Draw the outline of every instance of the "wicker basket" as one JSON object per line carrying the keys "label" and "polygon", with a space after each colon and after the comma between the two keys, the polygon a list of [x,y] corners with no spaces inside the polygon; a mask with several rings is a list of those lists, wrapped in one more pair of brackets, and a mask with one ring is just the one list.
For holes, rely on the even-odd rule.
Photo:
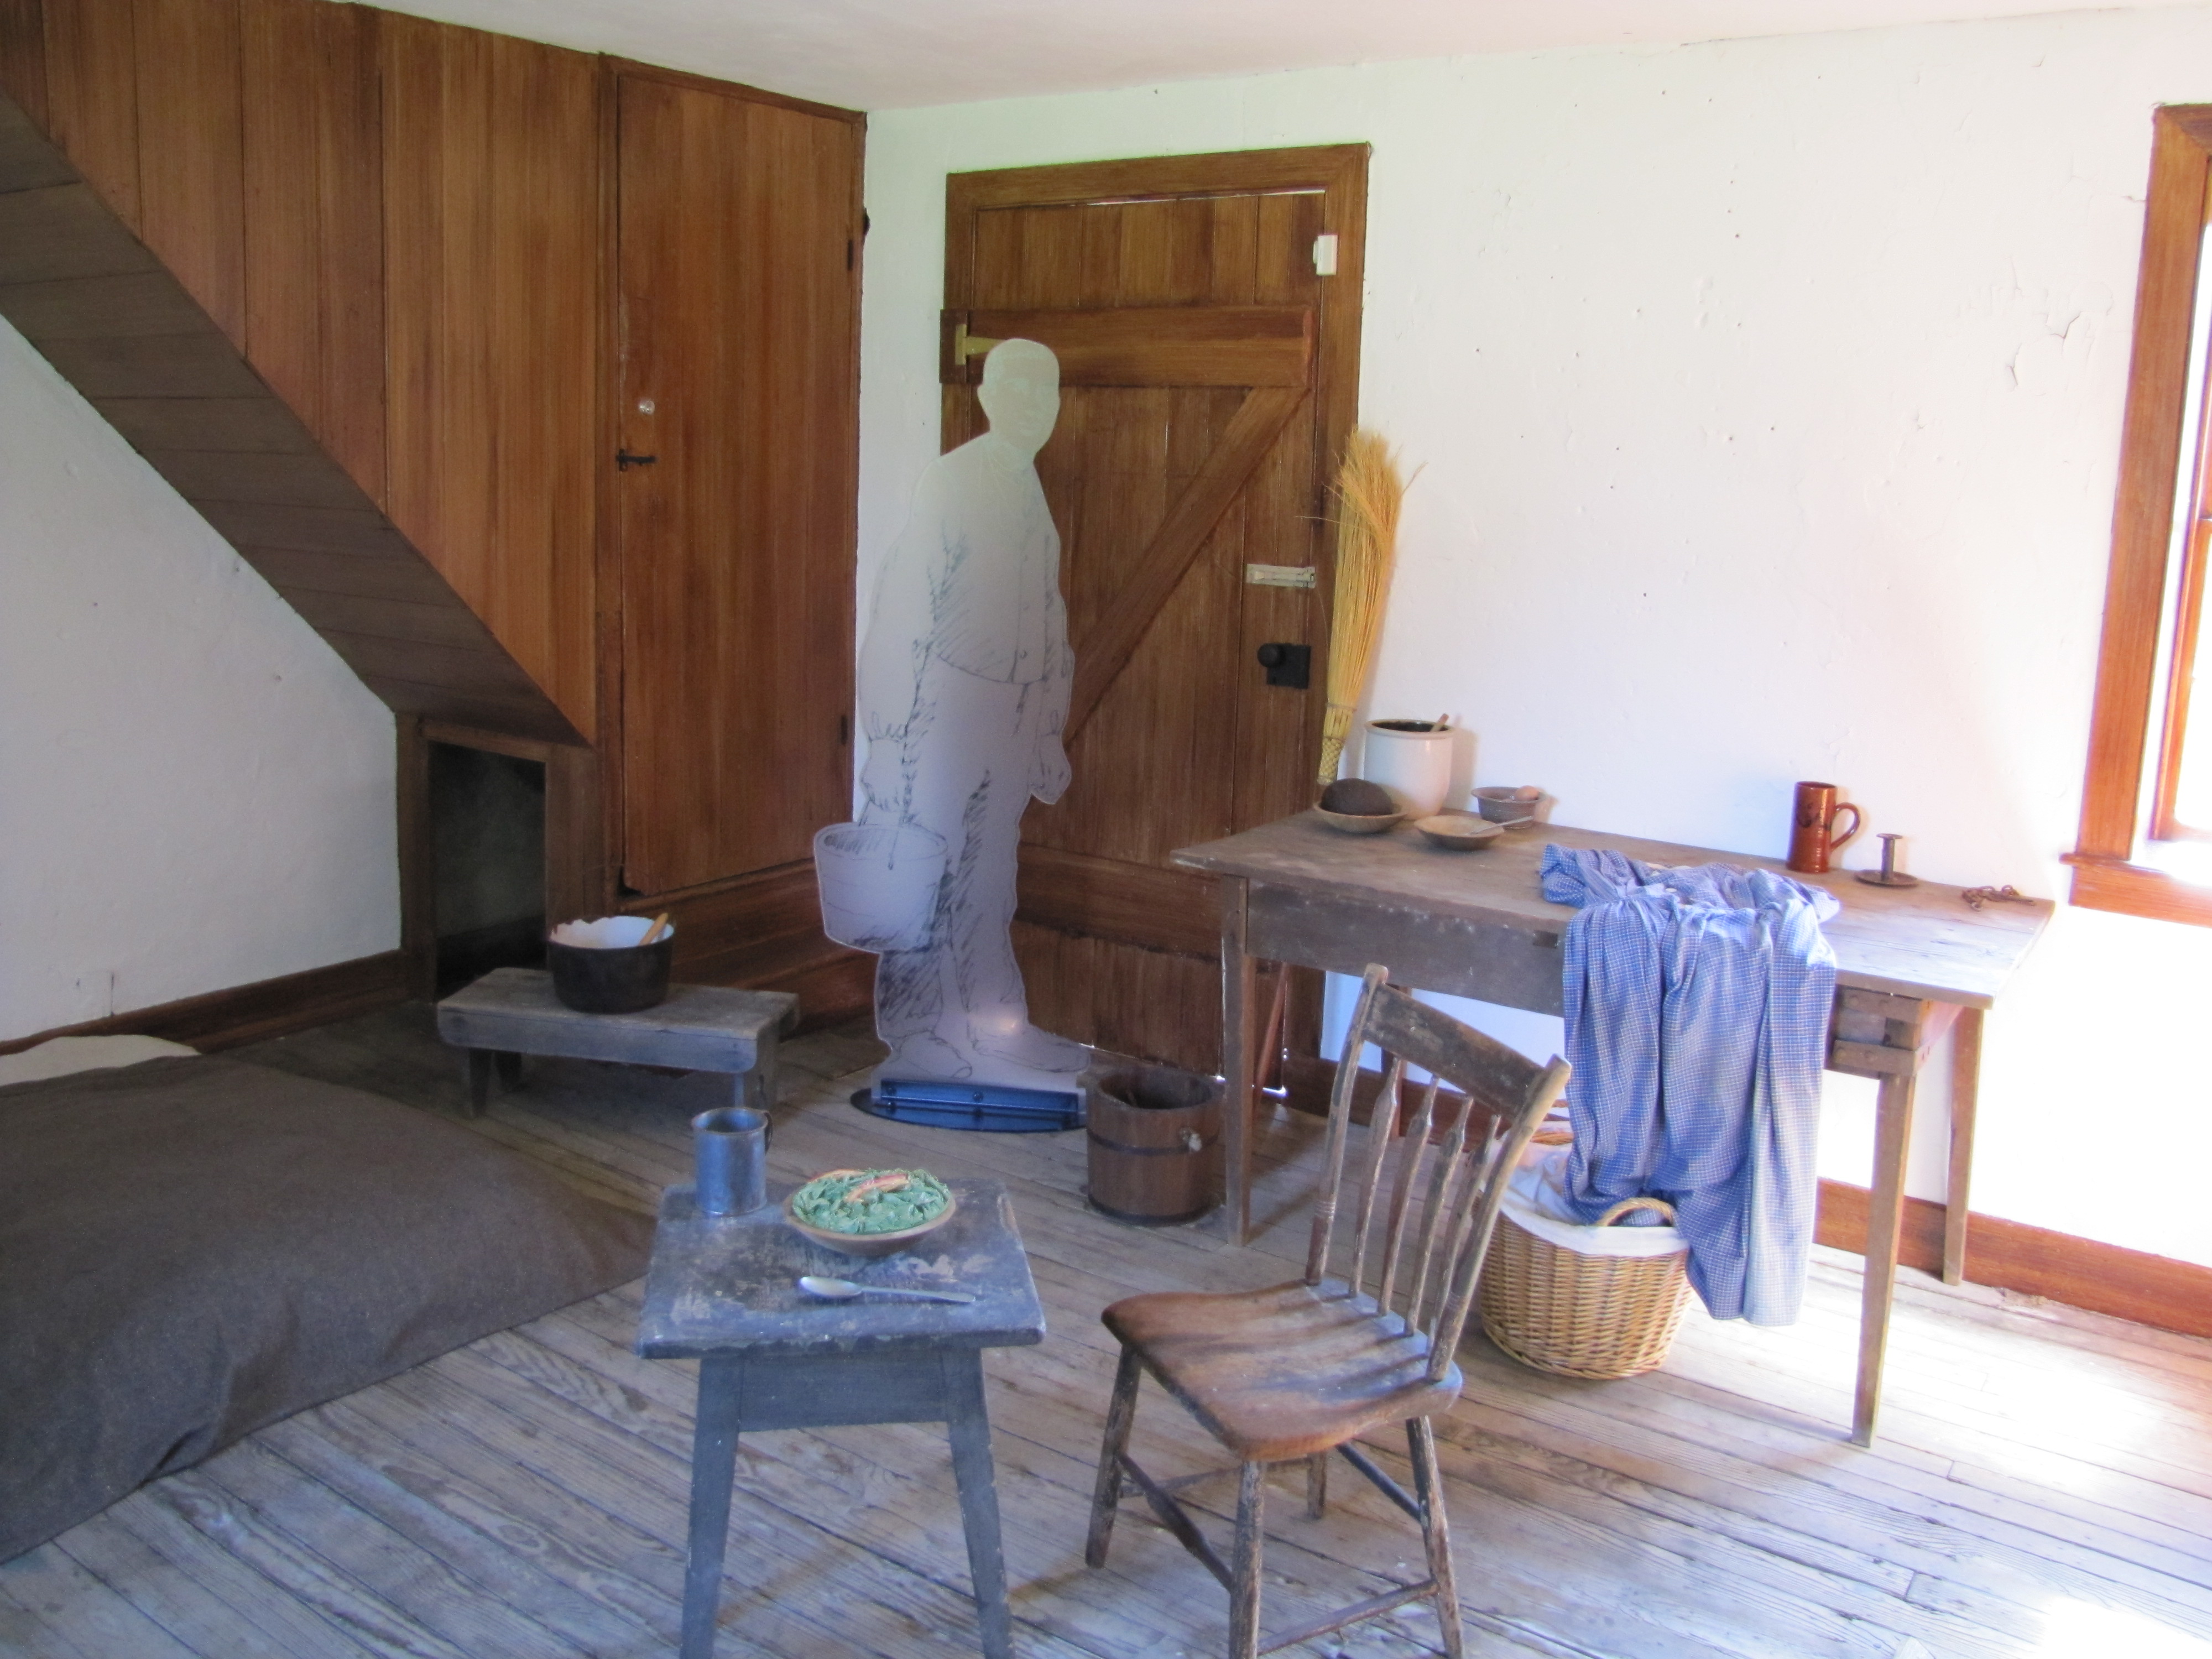
{"label": "wicker basket", "polygon": [[[1538,1236],[1500,1212],[1480,1285],[1480,1306],[1486,1329],[1495,1345],[1517,1361],[1547,1372],[1592,1379],[1619,1379],[1645,1373],[1664,1364],[1684,1311],[1690,1288],[1685,1273],[1686,1252],[1644,1257],[1582,1255]],[[1603,1228],[1634,1208],[1654,1209],[1672,1223],[1674,1210],[1661,1200],[1638,1196],[1614,1205],[1595,1224]]]}

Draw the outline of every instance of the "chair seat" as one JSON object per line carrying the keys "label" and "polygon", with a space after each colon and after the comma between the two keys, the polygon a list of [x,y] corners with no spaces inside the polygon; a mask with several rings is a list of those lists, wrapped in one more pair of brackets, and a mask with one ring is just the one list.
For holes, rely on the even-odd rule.
{"label": "chair seat", "polygon": [[1447,1408],[1460,1395],[1463,1378],[1455,1364],[1434,1383],[1427,1379],[1428,1340],[1395,1314],[1382,1314],[1371,1297],[1352,1294],[1342,1282],[1325,1279],[1318,1287],[1297,1281],[1244,1293],[1147,1293],[1115,1303],[1101,1316],[1109,1330],[1140,1356],[1147,1370],[1243,1461],[1284,1462],[1329,1449],[1377,1425],[1427,1416]]}

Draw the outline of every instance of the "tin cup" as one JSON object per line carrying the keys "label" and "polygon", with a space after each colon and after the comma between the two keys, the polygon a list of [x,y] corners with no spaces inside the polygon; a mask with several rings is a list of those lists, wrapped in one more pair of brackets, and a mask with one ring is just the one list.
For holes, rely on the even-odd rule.
{"label": "tin cup", "polygon": [[745,1214],[761,1208],[768,1202],[764,1157],[769,1121],[764,1113],[749,1108],[726,1107],[704,1112],[693,1119],[696,1204],[702,1215],[721,1217]]}

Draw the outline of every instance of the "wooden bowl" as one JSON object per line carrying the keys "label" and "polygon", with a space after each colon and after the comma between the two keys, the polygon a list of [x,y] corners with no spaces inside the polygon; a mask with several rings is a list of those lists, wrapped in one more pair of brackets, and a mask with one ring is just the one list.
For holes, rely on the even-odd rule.
{"label": "wooden bowl", "polygon": [[1367,836],[1387,832],[1405,817],[1402,812],[1368,815],[1359,815],[1335,812],[1317,805],[1312,809],[1316,817],[1332,829],[1348,835]]}
{"label": "wooden bowl", "polygon": [[889,1233],[856,1234],[837,1232],[815,1227],[797,1218],[791,1206],[796,1190],[782,1202],[783,1217],[790,1226],[811,1241],[838,1253],[861,1258],[875,1258],[890,1255],[908,1248],[946,1224],[957,1211],[957,1196],[951,1196],[945,1210],[933,1220],[917,1226]]}
{"label": "wooden bowl", "polygon": [[1504,835],[1504,826],[1473,814],[1452,812],[1418,819],[1413,826],[1431,846],[1448,850],[1469,851],[1484,848]]}
{"label": "wooden bowl", "polygon": [[1524,796],[1518,788],[1504,787],[1484,787],[1473,791],[1478,810],[1485,819],[1501,824],[1520,824],[1534,822],[1543,802],[1540,792],[1535,796]]}

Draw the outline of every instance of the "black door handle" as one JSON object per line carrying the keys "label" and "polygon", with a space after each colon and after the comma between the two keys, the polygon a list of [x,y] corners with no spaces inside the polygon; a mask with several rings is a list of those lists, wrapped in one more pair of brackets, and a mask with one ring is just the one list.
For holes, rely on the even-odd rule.
{"label": "black door handle", "polygon": [[1307,645],[1285,642],[1267,642],[1259,647],[1255,653],[1258,663],[1267,670],[1266,682],[1268,685],[1303,690],[1310,687],[1311,647]]}
{"label": "black door handle", "polygon": [[635,454],[623,448],[618,450],[617,459],[618,471],[626,471],[634,466],[647,466],[655,464],[658,459],[657,455]]}

